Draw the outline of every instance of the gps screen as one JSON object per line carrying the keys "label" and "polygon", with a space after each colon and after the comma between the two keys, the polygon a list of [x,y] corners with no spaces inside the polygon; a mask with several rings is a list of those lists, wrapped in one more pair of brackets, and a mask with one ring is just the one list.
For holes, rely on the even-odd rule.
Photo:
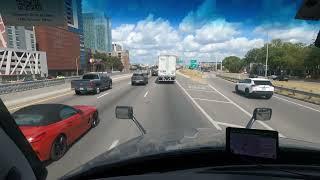
{"label": "gps screen", "polygon": [[226,142],[227,147],[226,147],[229,152],[233,154],[240,155],[256,157],[264,158],[275,159],[277,158],[278,144],[278,132],[274,131],[260,130],[253,129],[233,128],[227,128],[227,144]]}

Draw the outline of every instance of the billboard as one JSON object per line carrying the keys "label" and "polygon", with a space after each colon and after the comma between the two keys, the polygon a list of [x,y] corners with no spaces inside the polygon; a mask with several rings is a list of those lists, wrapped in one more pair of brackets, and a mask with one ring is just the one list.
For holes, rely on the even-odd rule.
{"label": "billboard", "polygon": [[40,25],[57,26],[61,26],[63,27],[67,25],[66,23],[64,10],[65,6],[65,0],[9,0],[11,1],[5,0],[0,0],[1,5],[0,10],[5,26],[33,26]]}

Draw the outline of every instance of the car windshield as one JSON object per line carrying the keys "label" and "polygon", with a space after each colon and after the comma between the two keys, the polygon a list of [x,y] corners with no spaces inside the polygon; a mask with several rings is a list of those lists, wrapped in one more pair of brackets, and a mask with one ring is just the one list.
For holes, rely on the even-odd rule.
{"label": "car windshield", "polygon": [[[309,7],[319,3],[315,0],[144,0],[2,0],[0,7],[0,96],[8,110],[14,117],[18,126],[41,124],[43,119],[44,126],[32,128],[32,132],[23,127],[21,131],[25,136],[38,135],[39,131],[47,133],[38,142],[42,148],[33,147],[40,160],[46,162],[53,159],[52,163],[45,163],[48,170],[48,179],[56,179],[105,152],[116,148],[141,134],[141,129],[134,122],[139,122],[146,132],[146,136],[156,133],[160,140],[154,142],[159,148],[168,149],[178,142],[191,142],[202,146],[204,139],[196,140],[198,136],[205,137],[201,132],[188,134],[197,130],[209,129],[214,134],[225,134],[227,127],[245,128],[252,117],[255,108],[272,108],[272,116],[270,120],[258,120],[250,127],[254,129],[278,131],[280,139],[294,139],[320,145],[320,80],[319,15],[312,15],[320,12]],[[116,106],[132,106],[133,112],[125,119],[117,119],[115,112]],[[67,142],[59,153],[53,152],[59,149],[54,145],[58,136]],[[25,107],[30,107],[27,113],[14,114]],[[59,114],[61,108],[65,108],[63,118]],[[305,10],[300,8],[306,1],[308,6]],[[148,151],[148,147],[138,152],[142,154]],[[176,136],[170,136],[170,132],[175,132]]]}
{"label": "car windshield", "polygon": [[45,118],[41,115],[35,114],[16,114],[18,115],[14,115],[13,118],[14,118],[16,123],[20,126],[38,126],[43,124],[43,118]]}
{"label": "car windshield", "polygon": [[95,79],[99,79],[99,76],[95,74],[87,74],[83,75],[83,78],[81,79],[86,79],[90,80]]}
{"label": "car windshield", "polygon": [[133,76],[143,76],[143,74],[141,73],[134,73]]}
{"label": "car windshield", "polygon": [[272,83],[269,81],[268,81],[254,80],[254,84],[257,85],[267,85],[272,86]]}

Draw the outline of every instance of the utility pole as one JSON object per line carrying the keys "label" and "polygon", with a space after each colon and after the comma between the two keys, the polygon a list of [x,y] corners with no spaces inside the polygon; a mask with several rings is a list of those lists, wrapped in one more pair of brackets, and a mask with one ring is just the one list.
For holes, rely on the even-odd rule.
{"label": "utility pole", "polygon": [[266,51],[266,57],[265,70],[265,77],[267,77],[268,65],[268,45],[269,39],[268,30],[267,33],[267,48],[266,46],[267,50],[266,48],[267,53]]}
{"label": "utility pole", "polygon": [[215,65],[216,73],[218,70],[217,63],[217,59],[215,55]]}

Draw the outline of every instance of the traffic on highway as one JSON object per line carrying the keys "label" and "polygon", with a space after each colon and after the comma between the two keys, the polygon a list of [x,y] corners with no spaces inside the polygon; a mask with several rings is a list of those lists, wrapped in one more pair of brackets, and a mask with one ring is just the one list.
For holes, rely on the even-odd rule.
{"label": "traffic on highway", "polygon": [[[2,147],[0,153],[0,179],[154,179],[320,179],[320,52],[319,37],[316,20],[320,19],[320,2],[308,0],[298,2],[269,0],[253,1],[246,5],[243,1],[214,1],[208,0],[192,1],[183,4],[179,1],[161,2],[141,2],[136,0],[119,2],[99,1],[58,1],[54,3],[41,0],[37,1],[16,1],[5,5],[14,9],[10,11],[0,8],[0,68],[6,67],[0,71],[0,140]],[[28,39],[19,40],[22,31],[37,42],[34,50],[32,43],[23,50],[21,40],[28,44]],[[24,21],[14,18],[18,13],[28,12]],[[47,13],[48,20],[36,20],[38,13]],[[53,32],[60,34],[51,40],[45,38],[55,36]],[[275,12],[272,17],[268,16],[270,11]],[[34,18],[26,18],[33,13]],[[59,12],[67,15],[60,17]],[[45,8],[52,7],[52,11]]]}

